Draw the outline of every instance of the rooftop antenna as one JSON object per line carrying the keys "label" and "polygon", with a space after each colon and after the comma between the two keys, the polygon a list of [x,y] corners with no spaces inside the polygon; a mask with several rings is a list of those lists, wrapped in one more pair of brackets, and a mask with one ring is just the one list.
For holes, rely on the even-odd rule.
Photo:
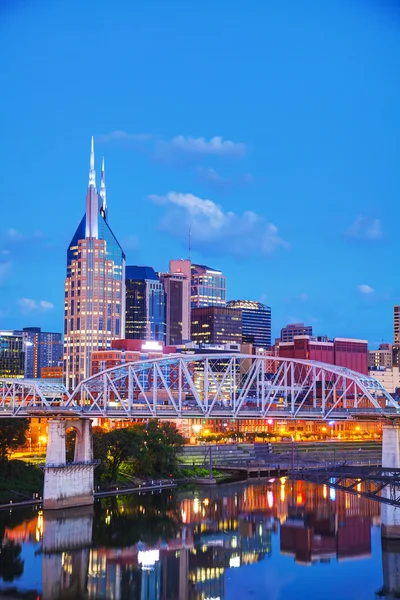
{"label": "rooftop antenna", "polygon": [[188,241],[188,245],[189,257],[189,261],[191,261],[191,227],[189,224]]}

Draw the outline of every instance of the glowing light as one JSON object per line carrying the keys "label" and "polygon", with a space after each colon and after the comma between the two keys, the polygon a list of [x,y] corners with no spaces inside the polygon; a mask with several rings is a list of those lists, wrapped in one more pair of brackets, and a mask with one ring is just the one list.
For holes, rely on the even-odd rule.
{"label": "glowing light", "polygon": [[297,505],[301,505],[304,504],[304,496],[302,492],[299,492],[296,497],[296,503]]}
{"label": "glowing light", "polygon": [[182,522],[185,523],[187,522],[187,515],[186,513],[182,508],[181,513]]}
{"label": "glowing light", "polygon": [[192,426],[192,430],[196,433],[199,433],[201,431],[202,427],[200,424],[195,424]]}
{"label": "glowing light", "polygon": [[330,488],[329,493],[330,500],[335,501],[336,499],[336,490],[334,488]]}
{"label": "glowing light", "polygon": [[200,509],[198,497],[193,500],[193,510],[195,514],[198,514]]}
{"label": "glowing light", "polygon": [[326,499],[327,497],[327,487],[324,483],[323,488],[323,498]]}
{"label": "glowing light", "polygon": [[229,563],[230,568],[239,568],[240,566],[240,556],[235,556],[237,557],[231,557]]}
{"label": "glowing light", "polygon": [[140,551],[138,553],[138,564],[140,564],[143,569],[148,569],[152,568],[159,559],[159,549],[154,549],[156,550]]}
{"label": "glowing light", "polygon": [[163,350],[163,346],[157,342],[155,341],[146,341],[142,346],[142,351],[150,350],[151,351],[161,351]]}
{"label": "glowing light", "polygon": [[206,506],[210,505],[209,504],[209,500],[210,499],[206,498],[203,500],[203,504]]}
{"label": "glowing light", "polygon": [[268,491],[267,494],[267,499],[268,507],[271,508],[273,507],[274,501],[273,493],[272,491]]}
{"label": "glowing light", "polygon": [[273,420],[272,419],[268,419],[267,423],[269,424],[267,425],[272,425],[273,424]]}

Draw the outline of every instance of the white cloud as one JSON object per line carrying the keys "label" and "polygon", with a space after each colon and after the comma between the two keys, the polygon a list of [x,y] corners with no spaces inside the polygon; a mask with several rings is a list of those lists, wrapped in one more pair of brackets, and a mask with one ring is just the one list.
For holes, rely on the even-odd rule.
{"label": "white cloud", "polygon": [[362,284],[358,286],[357,285],[357,289],[360,293],[365,294],[370,294],[374,292],[374,289],[368,285],[366,284]]}
{"label": "white cloud", "polygon": [[359,215],[352,224],[346,231],[345,234],[349,237],[359,240],[366,241],[376,241],[382,238],[383,234],[382,226],[380,220],[376,218],[372,219],[365,216]]}
{"label": "white cloud", "polygon": [[153,137],[152,134],[133,134],[120,130],[116,130],[107,134],[103,134],[96,136],[96,141],[104,143],[113,142],[145,142],[149,140]]}
{"label": "white cloud", "polygon": [[33,299],[29,298],[21,298],[17,300],[17,302],[23,314],[34,311],[46,311],[54,309],[54,304],[48,301],[44,300],[37,301]]}
{"label": "white cloud", "polygon": [[161,229],[186,242],[189,225],[191,229],[193,247],[211,252],[216,251],[230,254],[243,255],[260,252],[266,254],[272,253],[279,247],[290,248],[289,244],[279,236],[277,227],[271,223],[267,222],[265,218],[251,211],[245,211],[241,216],[231,212],[224,212],[222,208],[211,200],[199,198],[189,193],[170,192],[164,196],[152,195],[148,198],[156,203],[166,206],[166,211],[160,225]]}
{"label": "white cloud", "polygon": [[230,140],[225,140],[220,136],[215,136],[209,140],[207,140],[203,137],[196,138],[189,136],[178,135],[169,142],[161,142],[162,147],[171,149],[178,152],[183,153],[201,155],[232,156],[240,157],[245,156],[247,152],[247,148],[246,144],[239,142],[234,142]]}

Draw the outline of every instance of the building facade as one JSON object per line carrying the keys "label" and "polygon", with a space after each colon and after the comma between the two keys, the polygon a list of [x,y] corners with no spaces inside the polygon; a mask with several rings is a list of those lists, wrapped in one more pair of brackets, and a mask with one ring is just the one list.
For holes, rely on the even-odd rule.
{"label": "building facade", "polygon": [[393,366],[400,366],[400,305],[394,305],[393,324],[394,329],[393,334]]}
{"label": "building facade", "polygon": [[196,308],[208,306],[226,306],[226,278],[221,271],[213,269],[204,265],[191,264],[191,307]]}
{"label": "building facade", "polygon": [[306,335],[311,337],[313,334],[312,330],[312,326],[307,326],[303,323],[295,323],[293,324],[289,324],[285,327],[281,329],[281,334],[280,338],[281,342],[292,342],[295,336],[302,336]]}
{"label": "building facade", "polygon": [[242,344],[251,344],[257,348],[269,348],[271,345],[271,308],[258,302],[246,300],[234,300],[227,302],[227,308],[240,309],[242,314]]}
{"label": "building facade", "polygon": [[279,345],[278,355],[282,357],[307,360],[317,361],[338,366],[342,366],[364,374],[368,374],[368,342],[365,340],[361,340],[349,338],[336,338],[332,340],[313,338],[309,336],[296,336],[292,342],[281,342]]}
{"label": "building facade", "polygon": [[400,387],[400,372],[399,367],[394,366],[390,368],[371,368],[369,371],[370,376],[371,376],[378,380],[390,394],[398,394]]}
{"label": "building facade", "polygon": [[63,350],[62,337],[61,333],[42,332],[40,327],[26,327],[22,329],[25,346],[25,378],[38,378],[42,377],[42,369],[50,367],[57,367],[63,358]]}
{"label": "building facade", "polygon": [[163,282],[165,296],[166,336],[166,345],[180,345],[189,341],[191,333],[190,329],[191,323],[191,264],[190,260],[171,260],[169,264],[169,273],[159,273],[160,280]]}
{"label": "building facade", "polygon": [[163,284],[152,267],[138,266],[126,266],[126,339],[132,339],[160,341],[165,342],[166,329],[165,318],[165,296]]}
{"label": "building facade", "polygon": [[209,306],[201,308],[192,308],[191,339],[196,344],[227,344],[231,343],[242,344],[242,317],[240,309],[229,308],[220,306]]}
{"label": "building facade", "polygon": [[65,282],[64,341],[64,377],[67,388],[72,389],[83,379],[90,375],[92,353],[101,348],[110,348],[112,340],[124,337],[125,329],[125,255],[110,227],[108,221],[104,167],[103,160],[100,192],[97,194],[94,164],[94,148],[92,139],[88,190],[86,198],[86,211],[67,250],[67,274]]}
{"label": "building facade", "polygon": [[368,365],[370,369],[377,368],[391,368],[393,364],[393,345],[391,344],[384,343],[380,345],[378,350],[369,350],[368,355]]}
{"label": "building facade", "polygon": [[23,378],[25,370],[25,361],[24,340],[21,332],[7,331],[0,331],[0,378]]}

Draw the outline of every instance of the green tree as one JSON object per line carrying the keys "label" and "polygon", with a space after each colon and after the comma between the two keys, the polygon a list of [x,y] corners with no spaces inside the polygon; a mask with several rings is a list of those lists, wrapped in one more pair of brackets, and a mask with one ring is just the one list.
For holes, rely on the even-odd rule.
{"label": "green tree", "polygon": [[140,450],[143,440],[143,432],[141,428],[136,426],[131,428],[117,429],[105,434],[104,441],[107,446],[107,478],[111,483],[117,480],[119,470],[123,462],[129,459],[135,459],[140,457]]}
{"label": "green tree", "polygon": [[11,452],[26,442],[26,434],[29,428],[29,423],[28,419],[10,418],[0,419],[0,461],[3,462],[7,461]]}

